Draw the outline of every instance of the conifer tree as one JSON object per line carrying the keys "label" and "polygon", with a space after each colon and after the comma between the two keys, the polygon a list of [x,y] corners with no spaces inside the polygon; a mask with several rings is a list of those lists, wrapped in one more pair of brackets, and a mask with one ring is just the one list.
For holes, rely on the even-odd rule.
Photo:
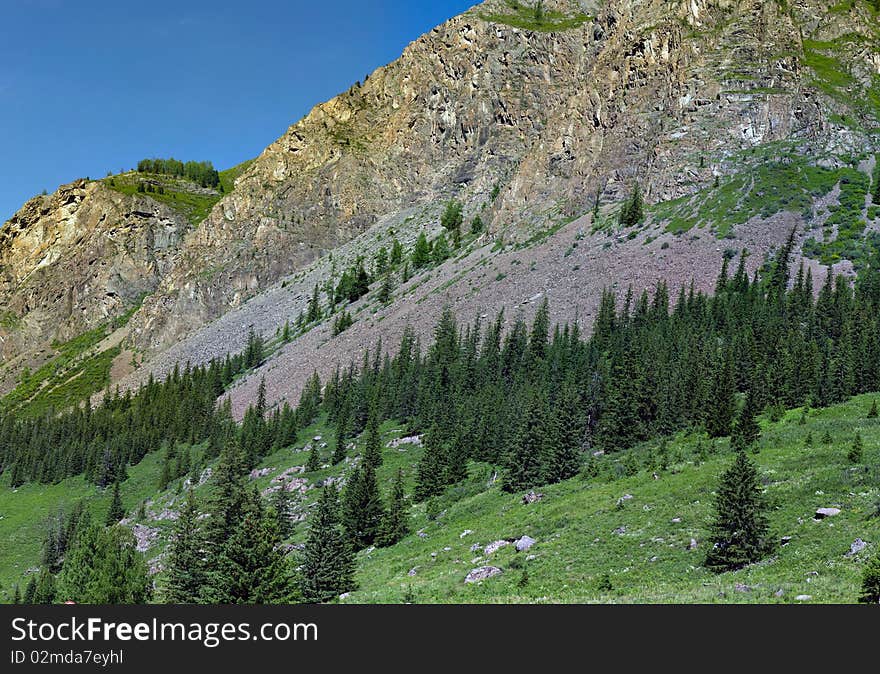
{"label": "conifer tree", "polygon": [[57,595],[60,600],[94,604],[141,604],[147,602],[152,594],[152,586],[143,556],[136,551],[134,537],[128,529],[118,526],[102,528],[91,524],[80,528],[75,542],[67,554],[58,581]]}
{"label": "conifer tree", "polygon": [[120,492],[120,486],[118,481],[115,481],[113,488],[111,502],[107,514],[105,523],[108,527],[118,523],[125,515],[125,511],[122,504]]}
{"label": "conifer tree", "polygon": [[863,456],[863,442],[860,433],[857,432],[854,437],[847,456],[848,460],[852,463],[861,463]]}
{"label": "conifer tree", "polygon": [[859,602],[869,604],[880,604],[880,552],[866,565],[863,575],[861,589],[861,593],[859,597]]}
{"label": "conifer tree", "polygon": [[341,528],[337,489],[331,484],[324,487],[315,513],[311,519],[309,534],[302,553],[300,570],[302,597],[305,602],[314,603],[327,602],[354,588],[354,555],[347,538]]}
{"label": "conifer tree", "polygon": [[704,564],[713,571],[720,572],[734,570],[760,560],[768,551],[768,525],[765,514],[765,505],[756,467],[744,452],[739,451],[731,467],[723,474],[717,493],[716,518],[711,529],[711,545]]}
{"label": "conifer tree", "polygon": [[22,599],[19,585],[17,583],[14,588],[14,592],[12,602],[14,605],[18,605],[22,604]]}
{"label": "conifer tree", "polygon": [[362,549],[374,543],[380,531],[384,513],[374,466],[368,461],[364,460],[352,473],[351,477],[343,493],[342,504],[342,522],[354,550]]}
{"label": "conifer tree", "polygon": [[431,260],[431,247],[424,232],[420,232],[414,247],[411,260],[412,262],[413,268],[418,269],[429,265]]}
{"label": "conifer tree", "polygon": [[55,576],[47,569],[43,568],[38,575],[36,585],[33,603],[39,605],[48,605],[54,603],[57,593]]}
{"label": "conifer tree", "polygon": [[540,484],[545,468],[548,449],[548,439],[546,433],[546,398],[541,393],[532,393],[522,422],[518,431],[512,448],[505,460],[505,473],[502,487],[505,491],[514,492],[530,488]]}
{"label": "conifer tree", "polygon": [[321,319],[322,315],[320,304],[320,297],[318,285],[314,284],[313,292],[307,307],[306,317],[305,319],[307,323],[311,323]]}
{"label": "conifer tree", "polygon": [[201,602],[207,577],[206,552],[204,536],[199,524],[198,504],[191,487],[175,524],[168,549],[168,559],[164,590],[164,602],[172,604],[195,604]]}
{"label": "conifer tree", "polygon": [[35,575],[31,575],[27,584],[25,590],[22,602],[26,605],[34,605],[36,602],[37,580]]}
{"label": "conifer tree", "polygon": [[311,445],[306,466],[306,472],[314,472],[320,469],[321,463],[318,443],[315,442]]}
{"label": "conifer tree", "polygon": [[706,421],[706,430],[711,438],[717,438],[730,435],[736,409],[735,387],[732,368],[732,360],[729,353],[724,355],[715,372],[713,380],[712,393],[709,400],[710,406]]}
{"label": "conifer tree", "polygon": [[760,436],[760,427],[757,422],[756,418],[758,411],[755,404],[755,397],[752,393],[748,393],[732,433],[731,444],[734,449],[744,451],[754,444]]}
{"label": "conifer tree", "polygon": [[403,470],[398,468],[392,488],[388,504],[382,524],[381,531],[378,541],[379,546],[388,546],[393,545],[409,534],[409,526],[405,500]]}
{"label": "conifer tree", "polygon": [[878,417],[878,410],[877,403],[876,399],[873,399],[871,407],[867,415],[867,418],[872,419]]}
{"label": "conifer tree", "polygon": [[205,591],[205,597],[208,603],[230,604],[287,604],[297,598],[293,575],[281,546],[281,541],[275,520],[265,513],[258,494],[254,491],[248,495],[246,510],[229,537],[220,547],[217,555],[212,559]]}
{"label": "conifer tree", "polygon": [[291,535],[293,530],[292,515],[292,505],[289,492],[286,483],[282,483],[279,488],[274,494],[274,501],[273,505],[276,518],[278,532],[281,539],[286,539]]}
{"label": "conifer tree", "polygon": [[350,425],[350,406],[347,398],[339,413],[337,420],[335,444],[335,448],[332,457],[332,463],[335,465],[341,463],[345,458],[347,450],[349,423]]}

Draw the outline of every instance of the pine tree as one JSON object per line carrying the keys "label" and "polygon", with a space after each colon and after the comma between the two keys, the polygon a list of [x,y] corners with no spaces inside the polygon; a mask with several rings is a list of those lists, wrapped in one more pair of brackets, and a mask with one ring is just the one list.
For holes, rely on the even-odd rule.
{"label": "pine tree", "polygon": [[519,428],[512,448],[505,460],[505,476],[501,486],[505,491],[516,492],[539,485],[544,474],[547,459],[548,443],[546,432],[546,399],[542,394],[533,393],[527,407],[524,419]]}
{"label": "pine tree", "polygon": [[311,603],[327,602],[354,588],[354,554],[340,525],[338,496],[334,485],[327,485],[323,489],[316,511],[312,518],[309,534],[303,550],[300,569],[302,596],[304,601]]}
{"label": "pine tree", "polygon": [[760,427],[757,422],[756,418],[758,411],[755,404],[755,397],[752,393],[748,393],[744,404],[732,433],[731,444],[733,448],[740,451],[744,451],[750,447],[757,441],[760,436]]}
{"label": "pine tree", "polygon": [[291,340],[291,329],[289,320],[286,320],[283,328],[281,337],[283,343],[289,343]]}
{"label": "pine tree", "polygon": [[206,553],[204,536],[199,524],[198,504],[191,487],[175,524],[168,549],[168,560],[164,591],[164,602],[172,604],[194,604],[202,602],[202,595],[207,578]]}
{"label": "pine tree", "polygon": [[27,584],[26,587],[23,598],[23,604],[28,605],[34,605],[36,601],[37,580],[35,575],[31,575]]}
{"label": "pine tree", "polygon": [[19,605],[22,604],[22,599],[19,585],[17,583],[14,588],[14,591],[12,603],[15,605]]}
{"label": "pine tree", "polygon": [[431,247],[424,232],[420,232],[414,247],[411,259],[414,268],[419,269],[429,265],[431,260]]}
{"label": "pine tree", "polygon": [[644,214],[644,208],[641,190],[638,182],[636,182],[630,195],[624,203],[620,215],[620,224],[625,227],[629,227],[637,225],[642,219]]}
{"label": "pine tree", "polygon": [[392,300],[393,286],[392,278],[390,273],[386,273],[383,279],[383,282],[380,288],[377,298],[382,304],[387,304]]}
{"label": "pine tree", "polygon": [[33,604],[41,605],[47,605],[51,604],[55,601],[57,592],[55,576],[47,569],[43,568],[40,572],[37,579]]}
{"label": "pine tree", "polygon": [[852,463],[861,463],[863,456],[863,442],[860,433],[857,432],[855,435],[847,456],[848,460]]}
{"label": "pine tree", "polygon": [[712,393],[709,400],[711,406],[709,410],[706,422],[706,430],[711,438],[717,438],[730,435],[735,414],[736,407],[735,388],[730,354],[726,353],[717,367],[713,379]]}
{"label": "pine tree", "polygon": [[220,548],[217,555],[212,559],[205,591],[205,597],[208,603],[223,604],[286,604],[298,598],[292,572],[281,546],[281,541],[275,520],[267,515],[262,507],[259,495],[254,491],[249,494],[247,508],[231,535]]}
{"label": "pine tree", "polygon": [[731,467],[723,474],[717,493],[716,518],[712,526],[712,544],[705,561],[707,567],[717,572],[734,570],[760,560],[768,551],[768,525],[765,514],[765,505],[756,467],[744,452],[739,451]]}
{"label": "pine tree", "polygon": [[878,553],[867,565],[863,573],[861,592],[859,599],[859,603],[876,604],[880,603],[880,553]]}
{"label": "pine tree", "polygon": [[867,418],[872,419],[878,417],[878,410],[877,403],[876,399],[873,399],[871,407],[867,415]]}
{"label": "pine tree", "polygon": [[321,319],[322,315],[320,304],[319,286],[315,283],[312,295],[307,307],[307,311],[305,319],[307,323],[311,323]]}
{"label": "pine tree", "polygon": [[94,525],[87,525],[78,532],[75,543],[67,553],[58,581],[58,599],[93,604],[142,604],[147,602],[152,594],[152,585],[143,556],[136,551],[134,537],[128,529],[118,526],[105,529]]}
{"label": "pine tree", "polygon": [[314,472],[320,469],[321,463],[319,447],[317,443],[313,443],[309,452],[306,468],[306,472]]}
{"label": "pine tree", "polygon": [[406,510],[403,473],[402,469],[398,469],[392,488],[388,504],[382,524],[380,535],[377,542],[381,546],[392,546],[406,536],[409,532],[408,516]]}
{"label": "pine tree", "polygon": [[356,550],[362,549],[374,543],[380,531],[384,513],[374,468],[369,461],[363,461],[362,465],[355,468],[343,493],[342,504],[342,520],[346,533],[350,540],[352,547]]}
{"label": "pine tree", "polygon": [[121,500],[120,489],[120,485],[118,481],[114,482],[111,502],[107,514],[105,522],[106,526],[111,526],[117,524],[125,515],[125,511]]}
{"label": "pine tree", "polygon": [[342,462],[345,458],[347,450],[349,423],[350,425],[350,406],[347,400],[343,404],[338,416],[337,421],[335,444],[335,448],[332,457],[332,463],[336,465]]}
{"label": "pine tree", "polygon": [[278,533],[282,539],[286,539],[293,533],[292,512],[292,505],[289,492],[285,483],[282,483],[279,488],[274,494],[274,509],[276,517]]}

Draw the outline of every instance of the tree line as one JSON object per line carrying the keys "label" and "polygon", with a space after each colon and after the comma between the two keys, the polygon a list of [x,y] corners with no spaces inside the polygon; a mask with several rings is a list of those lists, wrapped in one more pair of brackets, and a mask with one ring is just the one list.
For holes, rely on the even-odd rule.
{"label": "tree line", "polygon": [[204,187],[216,188],[221,184],[219,174],[210,161],[189,161],[185,162],[172,158],[153,158],[140,160],[137,165],[137,172],[142,173],[149,173],[167,175],[185,178]]}

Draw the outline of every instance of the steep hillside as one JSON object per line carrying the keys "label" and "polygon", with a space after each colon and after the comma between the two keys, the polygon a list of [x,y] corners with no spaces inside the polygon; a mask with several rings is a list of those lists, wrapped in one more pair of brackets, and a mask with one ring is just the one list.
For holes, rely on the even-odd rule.
{"label": "steep hillside", "polygon": [[24,367],[35,369],[58,354],[51,342],[63,343],[136,309],[146,295],[152,292],[171,267],[175,250],[191,225],[182,212],[139,194],[123,195],[97,181],[80,180],[61,187],[51,195],[38,196],[31,200],[0,229],[0,349],[3,361],[0,371],[0,391],[6,392],[17,384]]}
{"label": "steep hillside", "polygon": [[[493,602],[854,603],[864,566],[880,545],[879,493],[870,468],[880,460],[880,422],[866,418],[873,396],[862,396],[840,406],[809,412],[803,425],[800,410],[791,411],[777,422],[762,420],[763,438],[753,454],[769,499],[775,552],[763,562],[735,572],[716,575],[703,568],[718,476],[733,458],[726,440],[712,442],[699,435],[679,435],[666,444],[667,466],[661,469],[657,443],[643,445],[626,454],[596,459],[590,473],[538,490],[540,501],[524,505],[521,494],[507,494],[492,482],[491,466],[473,463],[469,478],[427,508],[423,503],[410,509],[412,533],[391,548],[367,549],[358,555],[357,589],[345,602]],[[0,539],[10,544],[0,547],[0,590],[6,597],[36,569],[47,520],[83,499],[99,521],[106,513],[110,495],[77,477],[52,485],[27,485],[16,490],[0,489]],[[287,546],[294,551],[302,546],[321,483],[331,479],[343,484],[363,451],[363,439],[358,440],[345,464],[302,473],[311,445],[334,442],[334,431],[321,423],[300,431],[298,442],[269,456],[252,472],[250,481],[268,494],[283,475],[296,481],[292,494],[296,524]],[[184,497],[180,478],[165,491],[157,490],[163,462],[157,452],[132,468],[121,490],[131,526],[155,573],[163,570],[165,545]],[[409,491],[422,450],[418,443],[398,442],[402,428],[391,421],[383,426],[384,461],[379,477],[385,485],[399,468],[404,469]],[[863,466],[853,466],[846,457],[854,432],[860,433],[867,448]],[[464,583],[469,571],[484,566],[500,568],[500,575],[475,583]],[[813,515],[819,507],[839,507],[840,515],[817,522]],[[512,543],[527,535],[536,541],[527,551],[518,552]],[[195,494],[205,504],[211,484],[196,481]],[[830,443],[821,442],[827,431]]]}
{"label": "steep hillside", "polygon": [[[651,203],[693,194],[742,169],[740,152],[785,139],[793,140],[795,154],[862,154],[877,126],[877,25],[869,3],[850,3],[850,7],[812,0],[792,3],[724,0],[676,2],[613,0],[601,3],[545,3],[553,13],[538,26],[510,3],[491,0],[420,37],[395,61],[338,97],[319,106],[263,152],[239,179],[235,194],[222,200],[183,245],[182,260],[134,320],[134,343],[150,354],[163,350],[200,325],[210,321],[373,226],[386,227],[408,209],[429,209],[454,194],[464,201],[469,216],[488,204],[482,215],[494,235],[528,239],[534,231],[589,212],[597,195],[603,203],[619,202],[638,180]],[[429,217],[417,217],[407,226],[421,229],[432,223]]]}

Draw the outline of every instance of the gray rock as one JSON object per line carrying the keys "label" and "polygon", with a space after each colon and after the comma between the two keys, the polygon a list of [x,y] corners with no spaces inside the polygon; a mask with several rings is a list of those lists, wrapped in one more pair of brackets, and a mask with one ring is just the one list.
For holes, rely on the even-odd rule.
{"label": "gray rock", "polygon": [[676,517],[671,520],[672,523],[681,523],[682,519],[680,517]]}
{"label": "gray rock", "polygon": [[749,586],[745,584],[740,583],[736,583],[735,586],[735,591],[743,593],[747,593],[751,592],[752,588]]}
{"label": "gray rock", "polygon": [[486,545],[484,551],[486,555],[492,554],[499,549],[506,546],[510,544],[510,542],[506,540],[501,539]]}
{"label": "gray rock", "polygon": [[532,538],[527,535],[524,535],[519,539],[515,542],[516,550],[520,552],[528,550],[536,543],[536,540]]}
{"label": "gray rock", "polygon": [[620,526],[616,528],[611,532],[617,535],[622,535],[626,533],[626,526]]}
{"label": "gray rock", "polygon": [[783,536],[780,540],[781,547],[782,546],[784,546],[791,542],[792,538],[791,536]]}
{"label": "gray rock", "polygon": [[470,548],[471,553],[472,552],[476,552],[482,550],[482,546],[478,543],[474,543]]}
{"label": "gray rock", "polygon": [[416,566],[409,570],[408,575],[408,576],[412,577],[417,575],[418,566]]}
{"label": "gray rock", "polygon": [[688,550],[693,550],[697,549],[698,545],[698,544],[696,540],[697,539],[691,538],[689,543],[688,546]]}
{"label": "gray rock", "polygon": [[827,517],[832,517],[837,515],[842,511],[838,508],[830,507],[824,507],[816,510],[814,517],[814,519],[819,520],[823,519]]}
{"label": "gray rock", "polygon": [[535,503],[541,500],[545,496],[542,494],[534,491],[530,491],[524,495],[522,500],[524,505]]}
{"label": "gray rock", "polygon": [[460,535],[460,538],[463,538],[472,533],[473,533],[473,531],[469,529],[465,529]]}
{"label": "gray rock", "polygon": [[856,555],[867,547],[867,545],[861,538],[857,538],[851,545],[849,551],[844,555],[847,557],[852,557]]}
{"label": "gray rock", "polygon": [[797,595],[795,598],[796,601],[808,601],[812,600],[812,595],[802,594],[801,595]]}
{"label": "gray rock", "polygon": [[501,574],[503,572],[500,568],[492,566],[485,566],[472,569],[465,578],[464,583],[472,583],[481,581]]}
{"label": "gray rock", "polygon": [[780,598],[784,596],[784,590],[780,588],[774,594],[775,597]]}

